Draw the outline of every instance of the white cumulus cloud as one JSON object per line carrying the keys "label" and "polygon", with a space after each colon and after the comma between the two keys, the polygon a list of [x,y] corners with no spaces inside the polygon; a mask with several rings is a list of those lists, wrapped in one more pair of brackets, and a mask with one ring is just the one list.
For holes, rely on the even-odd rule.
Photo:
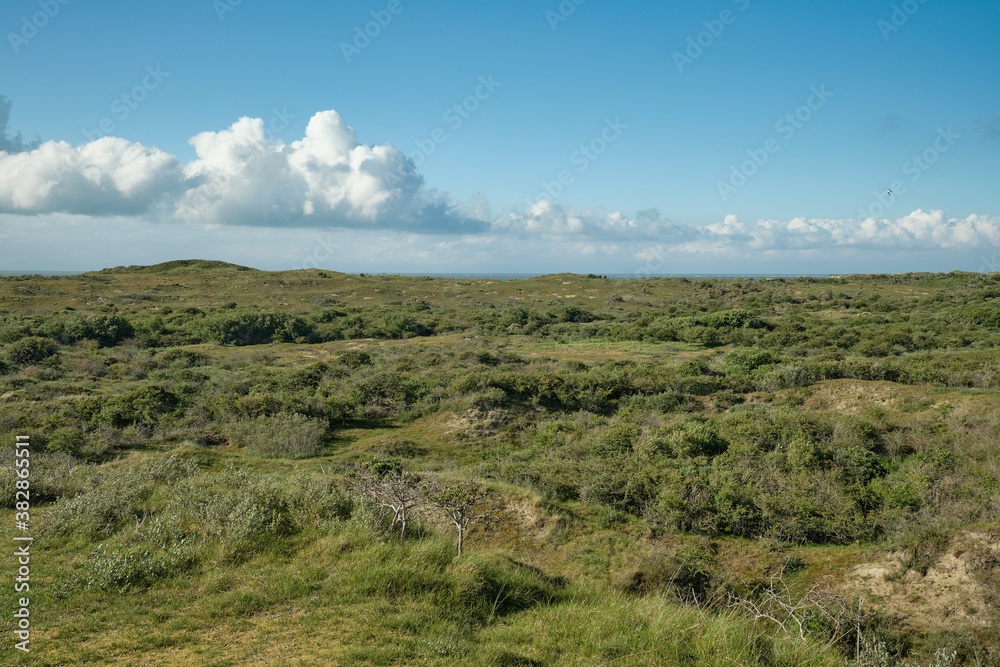
{"label": "white cumulus cloud", "polygon": [[557,237],[579,236],[583,237],[628,238],[658,238],[687,234],[690,228],[676,225],[669,220],[661,217],[658,211],[652,209],[640,212],[631,218],[619,211],[608,212],[597,209],[572,209],[553,202],[547,198],[543,198],[523,212],[515,211],[494,221],[491,228],[495,231],[513,232],[522,235],[541,235]]}
{"label": "white cumulus cloud", "polygon": [[[948,217],[940,210],[923,211],[919,209],[896,219],[811,218],[799,217],[788,220],[763,219],[748,223],[729,213],[722,221],[701,226],[683,225],[662,217],[655,209],[642,211],[630,217],[619,211],[610,212],[593,209],[572,209],[543,198],[523,212],[517,211],[495,220],[491,228],[492,232],[528,239],[532,238],[556,240],[566,243],[596,241],[651,244],[657,251],[706,256],[732,256],[746,253],[829,250],[903,250],[966,249],[1000,246],[1000,216],[972,215],[961,219]],[[644,249],[634,256],[641,261],[647,261]]]}
{"label": "white cumulus cloud", "polygon": [[949,218],[940,210],[925,211],[918,209],[897,219],[818,219],[796,218],[788,221],[772,220],[760,220],[754,223],[742,223],[733,215],[726,216],[723,222],[702,227],[699,240],[713,245],[736,246],[759,250],[852,247],[878,249],[955,249],[1000,245],[1000,217],[973,215],[963,219]]}
{"label": "white cumulus cloud", "polygon": [[370,146],[359,143],[355,133],[334,110],[315,114],[308,124],[304,138],[289,145],[271,143],[266,136],[262,119],[242,118],[225,131],[202,133],[190,139],[198,158],[183,168],[192,185],[179,201],[178,215],[186,221],[268,225],[295,224],[315,226],[417,226],[437,223],[445,227],[462,221],[448,206],[421,194],[422,179],[402,152],[388,144]]}
{"label": "white cumulus cloud", "polygon": [[111,136],[74,147],[65,142],[47,142],[32,151],[0,153],[0,212],[37,213],[61,212],[89,215],[156,213],[158,217],[196,223],[279,226],[402,228],[426,232],[480,231],[486,223],[423,188],[423,180],[405,154],[390,144],[370,146],[358,142],[355,132],[336,111],[324,111],[312,116],[303,138],[288,145],[267,140],[263,120],[243,117],[226,130],[203,132],[189,139],[197,158],[183,167],[173,155]]}
{"label": "white cumulus cloud", "polygon": [[0,151],[0,212],[38,213],[65,212],[90,215],[113,214],[134,214],[147,211],[159,202],[175,193],[179,187],[180,169],[176,158],[165,152],[113,137],[104,137],[95,141],[75,147],[66,142],[47,141],[33,150],[11,153]]}

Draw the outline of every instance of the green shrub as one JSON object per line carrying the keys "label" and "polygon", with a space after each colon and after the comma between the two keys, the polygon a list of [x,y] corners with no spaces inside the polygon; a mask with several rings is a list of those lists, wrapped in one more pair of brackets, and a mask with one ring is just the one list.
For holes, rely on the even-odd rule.
{"label": "green shrub", "polygon": [[569,305],[557,309],[550,314],[558,322],[581,323],[587,323],[592,322],[598,318],[595,315],[577,306]]}
{"label": "green shrub", "polygon": [[199,352],[177,348],[172,348],[163,352],[158,358],[159,361],[174,368],[187,368],[206,365],[210,359],[206,355]]}
{"label": "green shrub", "polygon": [[642,446],[642,453],[648,457],[663,455],[678,457],[716,456],[726,451],[728,444],[718,433],[716,426],[702,417],[685,418],[659,430]]}
{"label": "green shrub", "polygon": [[773,351],[756,348],[752,348],[740,347],[735,349],[724,357],[724,366],[726,373],[744,374],[748,374],[760,367],[772,364],[777,361],[777,356]]}
{"label": "green shrub", "polygon": [[697,325],[678,330],[677,336],[681,341],[693,344],[702,345],[708,347],[712,347],[722,344],[722,339],[717,328]]}
{"label": "green shrub", "polygon": [[505,406],[509,403],[509,398],[503,390],[495,387],[489,387],[483,391],[472,393],[467,395],[467,399],[468,403],[473,409],[485,412],[491,410]]}
{"label": "green shrub", "polygon": [[1000,329],[1000,308],[994,303],[973,308],[970,308],[964,315],[964,319],[969,323],[974,325],[992,329]]}
{"label": "green shrub", "polygon": [[341,317],[345,317],[347,313],[341,310],[332,308],[326,308],[312,315],[311,319],[315,322],[320,323],[330,323]]}
{"label": "green shrub", "polygon": [[211,318],[202,325],[202,334],[208,339],[217,341],[223,344],[240,346],[264,344],[274,342],[303,342],[314,333],[311,323],[302,318],[278,311],[251,310],[253,311],[228,311]]}
{"label": "green shrub", "polygon": [[834,442],[841,447],[857,447],[878,453],[884,453],[885,449],[884,432],[887,428],[861,418],[849,415],[845,415],[837,419],[833,434]]}
{"label": "green shrub", "polygon": [[410,374],[384,370],[359,378],[350,391],[350,399],[358,408],[360,417],[381,418],[402,414],[428,393],[424,380],[410,376]]}
{"label": "green shrub", "polygon": [[639,428],[632,424],[619,424],[609,428],[599,434],[597,443],[594,448],[594,452],[600,456],[613,457],[631,452],[640,434]]}
{"label": "green shrub", "polygon": [[406,339],[418,336],[425,336],[434,333],[428,327],[420,323],[413,317],[409,315],[396,313],[389,313],[375,320],[372,324],[373,330],[372,335],[377,338],[400,339]]}
{"label": "green shrub", "polygon": [[682,600],[700,603],[704,603],[717,588],[719,576],[715,561],[714,546],[707,542],[700,542],[680,545],[667,552],[657,551],[645,557],[637,568],[629,574],[619,585],[630,593],[642,595],[672,590]]}
{"label": "green shrub", "polygon": [[750,328],[760,329],[761,328],[766,328],[767,324],[753,314],[748,311],[740,309],[720,311],[705,316],[698,319],[699,325],[717,329]]}
{"label": "green shrub", "polygon": [[93,315],[91,316],[75,316],[66,323],[65,334],[74,340],[95,340],[102,347],[110,347],[124,340],[135,336],[135,330],[130,321],[119,315]]}
{"label": "green shrub", "polygon": [[229,557],[239,557],[264,549],[272,539],[294,534],[296,527],[294,503],[288,494],[264,477],[243,471],[228,470],[219,474],[189,478],[173,488],[168,510],[183,525],[193,526],[196,532],[204,538],[221,542]]}
{"label": "green shrub", "polygon": [[139,425],[155,427],[163,416],[174,412],[180,408],[181,402],[180,398],[171,392],[158,386],[146,386],[125,394],[104,399],[89,399],[102,405],[96,419],[101,423],[106,423],[116,427]]}
{"label": "green shrub", "polygon": [[712,394],[720,387],[715,378],[698,374],[697,376],[681,376],[672,378],[670,385],[678,394],[685,394],[693,396],[707,396]]}
{"label": "green shrub", "polygon": [[[74,465],[74,460],[65,456],[37,452],[32,455],[30,467],[30,501],[32,506],[56,501],[86,485],[89,466]],[[20,479],[16,473],[17,469],[12,465],[1,465],[0,470],[0,507],[14,509],[18,501],[23,500],[23,496],[17,497],[16,481]]]}
{"label": "green shrub", "polygon": [[254,455],[264,458],[304,458],[318,455],[322,450],[329,426],[324,421],[309,418],[296,412],[233,422],[226,427],[227,434],[232,442],[238,446],[245,447]]}
{"label": "green shrub", "polygon": [[507,615],[527,610],[540,605],[550,604],[559,600],[566,583],[562,578],[547,576],[537,568],[506,557],[476,554],[457,561],[451,568],[451,588],[439,596],[438,602],[446,612],[466,622],[470,620],[487,623]]}
{"label": "green shrub", "polygon": [[194,475],[198,470],[198,464],[194,461],[182,458],[176,454],[172,454],[168,457],[155,459],[144,462],[140,467],[141,473],[147,475],[154,482],[165,484],[173,484]]}
{"label": "green shrub", "polygon": [[337,520],[345,520],[350,519],[353,513],[355,504],[351,497],[341,492],[329,482],[306,478],[298,480],[290,502],[291,513],[297,524],[301,526],[315,526],[332,519]]}
{"label": "green shrub", "polygon": [[378,455],[391,458],[411,458],[428,455],[429,450],[427,447],[409,439],[392,436],[376,439],[377,447],[375,451]]}
{"label": "green shrub", "polygon": [[760,368],[753,375],[757,388],[762,391],[777,391],[783,389],[807,386],[813,381],[809,371],[805,367],[788,365],[781,365],[770,369]]}
{"label": "green shrub", "polygon": [[162,345],[167,331],[163,317],[158,314],[146,320],[134,323],[135,336],[140,345],[148,348]]}
{"label": "green shrub", "polygon": [[338,358],[340,362],[355,370],[364,366],[369,366],[373,364],[372,359],[368,352],[360,349],[351,349],[341,354]]}
{"label": "green shrub", "polygon": [[158,484],[174,485],[194,474],[197,465],[173,455],[123,469],[100,468],[92,486],[76,496],[56,505],[45,531],[59,535],[75,533],[96,537],[109,537],[128,525],[137,523],[146,513],[145,504]]}
{"label": "green shrub", "polygon": [[37,323],[28,318],[11,315],[0,316],[0,344],[9,344],[23,338],[39,334]]}
{"label": "green shrub", "polygon": [[57,535],[76,533],[92,537],[109,537],[125,526],[135,522],[142,513],[141,505],[152,494],[153,486],[151,480],[138,469],[130,468],[105,472],[96,486],[79,495],[57,505],[46,529]]}
{"label": "green shrub", "polygon": [[63,427],[53,431],[49,437],[46,447],[49,451],[63,453],[73,455],[79,455],[87,443],[85,438],[78,428]]}
{"label": "green shrub", "polygon": [[34,336],[28,336],[8,345],[4,351],[6,360],[11,366],[18,368],[41,362],[57,354],[59,350],[59,346],[57,342],[49,338]]}
{"label": "green shrub", "polygon": [[277,383],[280,388],[292,391],[297,391],[307,389],[314,389],[319,386],[323,379],[328,367],[325,363],[317,363],[303,368],[297,368],[287,372],[283,376],[279,377]]}
{"label": "green shrub", "polygon": [[144,588],[170,576],[178,575],[188,569],[195,561],[194,551],[185,540],[164,548],[152,550],[136,546],[117,549],[105,548],[101,545],[89,555],[84,567],[84,578],[86,587],[93,590],[104,591],[109,589],[121,592]]}
{"label": "green shrub", "polygon": [[497,333],[520,333],[529,334],[537,331],[551,322],[550,317],[527,307],[516,307],[512,308],[497,309],[486,314],[482,319],[484,328]]}

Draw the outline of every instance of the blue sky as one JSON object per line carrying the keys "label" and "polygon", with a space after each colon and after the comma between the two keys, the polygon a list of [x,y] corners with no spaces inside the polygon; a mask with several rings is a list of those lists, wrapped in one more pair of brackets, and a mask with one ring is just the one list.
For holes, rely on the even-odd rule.
{"label": "blue sky", "polygon": [[487,3],[405,0],[264,3],[257,0],[188,0],[172,3],[63,0],[8,0],[0,10],[0,93],[12,105],[0,154],[0,269],[87,269],[198,256],[278,269],[315,265],[345,271],[807,272],[993,270],[1000,242],[1000,39],[1000,5],[986,1],[827,2],[740,0],[611,3],[594,0]]}

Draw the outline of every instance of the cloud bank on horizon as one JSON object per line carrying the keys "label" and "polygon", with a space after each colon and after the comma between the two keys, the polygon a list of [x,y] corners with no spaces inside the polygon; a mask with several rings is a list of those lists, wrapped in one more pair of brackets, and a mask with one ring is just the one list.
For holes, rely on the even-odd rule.
{"label": "cloud bank on horizon", "polygon": [[699,227],[675,223],[652,208],[632,215],[598,209],[574,209],[543,197],[528,208],[492,218],[484,200],[462,206],[427,188],[414,163],[392,144],[364,145],[336,110],[318,112],[309,120],[304,137],[289,144],[267,138],[263,119],[242,117],[226,130],[201,132],[189,140],[197,158],[184,165],[172,154],[113,136],[74,146],[62,140],[30,145],[7,137],[5,115],[0,165],[0,213],[22,216],[57,214],[91,217],[123,216],[181,224],[286,228],[333,228],[402,231],[421,234],[488,235],[510,239],[538,238],[580,244],[581,254],[597,251],[588,242],[608,244],[638,242],[686,255],[724,255],[739,251],[814,250],[837,248],[920,250],[995,247],[1000,245],[1000,217],[984,214],[949,219],[941,210],[916,210],[899,218],[759,220],[747,223],[730,214],[720,222]]}

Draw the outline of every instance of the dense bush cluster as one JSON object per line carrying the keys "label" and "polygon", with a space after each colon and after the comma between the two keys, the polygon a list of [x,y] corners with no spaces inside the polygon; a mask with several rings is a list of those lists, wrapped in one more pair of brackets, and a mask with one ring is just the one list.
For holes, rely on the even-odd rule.
{"label": "dense bush cluster", "polygon": [[[12,428],[35,429],[49,451],[93,459],[146,440],[229,444],[265,458],[321,455],[335,430],[353,422],[410,419],[439,412],[491,415],[494,442],[520,442],[526,454],[489,463],[490,474],[559,499],[583,499],[643,518],[658,529],[802,542],[848,542],[895,534],[943,505],[942,489],[955,487],[956,464],[932,463],[945,446],[968,442],[968,428],[946,420],[893,423],[883,418],[804,412],[747,397],[806,390],[820,382],[846,379],[989,389],[997,385],[991,303],[973,280],[947,298],[928,277],[928,295],[908,302],[894,291],[825,289],[797,297],[800,281],[765,286],[761,281],[689,281],[680,298],[659,309],[633,309],[616,316],[569,305],[545,310],[525,306],[489,308],[469,313],[470,330],[548,338],[573,334],[585,341],[673,343],[706,352],[651,360],[614,359],[579,362],[518,354],[505,345],[471,343],[443,348],[346,349],[325,362],[288,366],[262,356],[238,362],[187,346],[147,347],[133,336],[245,346],[372,336],[400,339],[431,334],[446,319],[453,327],[460,317],[438,313],[425,303],[357,312],[343,306],[319,308],[307,317],[279,311],[240,308],[161,310],[154,320],[131,321],[123,315],[66,313],[45,317],[6,316],[0,325],[7,385],[27,388],[25,372],[52,384],[30,384],[34,399],[0,415]],[[960,503],[973,516],[986,516],[990,493],[968,490]],[[832,316],[840,310],[863,315]]]}

